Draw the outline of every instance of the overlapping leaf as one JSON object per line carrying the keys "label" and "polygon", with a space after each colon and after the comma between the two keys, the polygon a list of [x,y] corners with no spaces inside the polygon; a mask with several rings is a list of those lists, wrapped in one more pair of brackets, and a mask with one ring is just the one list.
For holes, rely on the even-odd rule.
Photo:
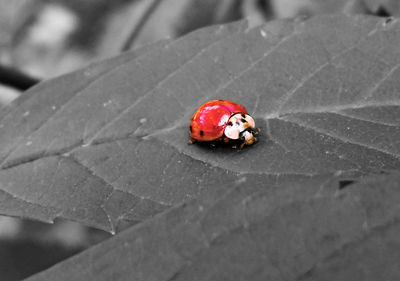
{"label": "overlapping leaf", "polygon": [[236,185],[217,201],[213,198],[197,200],[173,209],[131,228],[104,242],[29,279],[36,280],[233,280],[398,280],[400,276],[397,261],[400,257],[399,220],[400,174],[396,173],[392,175],[364,179],[339,190],[336,181],[328,181],[322,176],[306,182],[293,182],[273,188],[263,185]]}
{"label": "overlapping leaf", "polygon": [[[400,93],[400,52],[397,47],[400,42],[400,23],[368,17],[325,16],[303,21],[275,21],[259,27],[248,27],[242,22],[201,30],[138,55],[131,54],[94,66],[95,70],[104,69],[90,80],[77,74],[46,83],[31,91],[32,98],[23,99],[2,118],[0,159],[3,165],[0,174],[1,203],[0,210],[4,214],[25,216],[50,221],[59,215],[114,232],[121,221],[139,221],[186,200],[200,195],[221,194],[239,182],[253,185],[258,182],[272,186],[277,180],[299,180],[323,174],[367,173],[400,168]],[[229,99],[243,104],[254,117],[261,130],[260,143],[241,152],[224,147],[213,149],[202,146],[187,146],[187,127],[190,116],[201,103],[214,98]],[[75,79],[81,86],[73,87]],[[56,96],[63,97],[59,104]],[[108,66],[116,63],[117,69]]]}

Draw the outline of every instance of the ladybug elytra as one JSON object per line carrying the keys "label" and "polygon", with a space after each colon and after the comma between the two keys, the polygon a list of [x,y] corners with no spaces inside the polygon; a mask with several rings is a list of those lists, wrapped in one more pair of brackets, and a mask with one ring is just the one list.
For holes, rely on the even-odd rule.
{"label": "ladybug elytra", "polygon": [[248,116],[246,109],[241,105],[228,100],[212,100],[205,103],[198,108],[191,118],[190,127],[190,134],[191,138],[190,143],[207,141],[213,143],[218,141],[222,141],[226,143],[232,143],[232,147],[236,147],[238,143],[242,149],[244,145],[251,145],[257,141],[256,136],[259,130],[255,126],[255,121],[249,114]]}

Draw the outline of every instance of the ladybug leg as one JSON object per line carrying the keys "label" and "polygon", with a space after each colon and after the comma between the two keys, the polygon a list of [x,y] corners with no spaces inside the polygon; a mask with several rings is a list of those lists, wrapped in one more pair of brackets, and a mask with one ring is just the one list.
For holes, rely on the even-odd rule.
{"label": "ladybug leg", "polygon": [[234,149],[237,149],[239,147],[241,150],[242,146],[242,142],[240,142],[236,140],[234,140],[233,142],[232,140],[232,145],[230,146]]}
{"label": "ladybug leg", "polygon": [[224,137],[219,138],[210,142],[210,146],[211,148],[215,148],[221,141],[228,142],[229,142],[229,139],[228,138],[224,136]]}
{"label": "ladybug leg", "polygon": [[188,144],[193,144],[197,142],[197,140],[193,138],[191,138],[188,142]]}

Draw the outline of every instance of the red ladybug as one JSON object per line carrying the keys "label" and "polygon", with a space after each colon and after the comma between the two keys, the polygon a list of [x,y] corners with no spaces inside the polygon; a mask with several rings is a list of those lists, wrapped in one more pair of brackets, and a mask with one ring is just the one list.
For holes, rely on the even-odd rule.
{"label": "red ladybug", "polygon": [[259,130],[255,126],[255,122],[253,118],[247,114],[246,109],[241,105],[228,100],[212,100],[205,103],[198,108],[191,118],[190,127],[190,134],[191,138],[190,143],[198,141],[202,142],[207,141],[214,143],[216,141],[223,141],[227,143],[231,142],[233,147],[236,147],[238,143],[242,149],[244,145],[251,145],[257,141],[256,136]]}

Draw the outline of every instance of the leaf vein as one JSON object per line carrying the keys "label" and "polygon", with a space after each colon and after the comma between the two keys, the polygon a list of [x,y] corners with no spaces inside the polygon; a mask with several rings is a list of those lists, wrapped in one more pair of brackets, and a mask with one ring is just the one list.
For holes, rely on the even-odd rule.
{"label": "leaf vein", "polygon": [[374,120],[363,117],[357,116],[352,114],[346,113],[342,111],[337,111],[332,113],[340,116],[348,118],[357,120],[362,121],[368,122],[373,124],[382,125],[390,127],[394,127],[396,128],[400,127],[400,124],[399,124],[384,122],[380,120]]}
{"label": "leaf vein", "polygon": [[[111,126],[124,115],[129,112],[142,102],[143,100],[157,89],[161,88],[164,83],[173,77],[182,69],[204,53],[209,49],[221,42],[226,37],[224,37],[212,42],[208,45],[200,50],[192,57],[184,63],[179,65],[179,66],[149,89],[140,97],[132,104],[123,110],[110,120],[96,132],[94,132],[93,136],[85,142],[91,143],[105,130]],[[228,36],[228,38],[236,35],[240,31],[238,31]]]}
{"label": "leaf vein", "polygon": [[369,145],[365,143],[351,139],[342,135],[335,134],[314,126],[310,126],[310,125],[300,121],[301,120],[293,120],[286,118],[278,118],[278,120],[280,120],[291,123],[296,124],[306,129],[308,129],[327,136],[341,141],[345,143],[348,143],[356,145],[367,148],[368,149],[377,151],[388,155],[394,157],[399,158],[400,156],[400,155],[397,154],[389,151],[385,149],[374,146]]}

